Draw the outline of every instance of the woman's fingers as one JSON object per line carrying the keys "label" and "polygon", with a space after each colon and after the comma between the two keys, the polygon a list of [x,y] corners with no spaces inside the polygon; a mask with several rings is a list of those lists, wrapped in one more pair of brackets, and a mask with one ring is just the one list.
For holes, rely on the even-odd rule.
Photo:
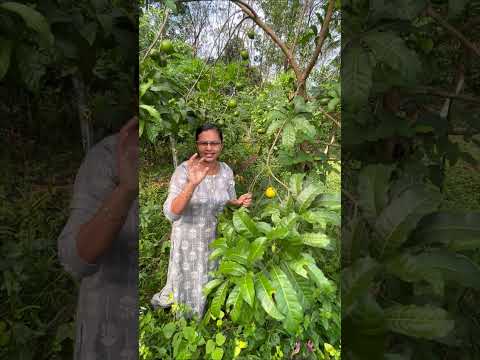
{"label": "woman's fingers", "polygon": [[189,159],[188,161],[187,159],[187,163],[189,166],[190,167],[192,166],[193,162],[198,155],[198,153],[196,153],[192,155]]}

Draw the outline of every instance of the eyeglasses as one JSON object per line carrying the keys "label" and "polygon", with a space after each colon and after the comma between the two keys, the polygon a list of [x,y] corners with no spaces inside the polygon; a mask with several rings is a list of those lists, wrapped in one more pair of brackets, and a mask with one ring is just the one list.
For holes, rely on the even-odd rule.
{"label": "eyeglasses", "polygon": [[198,140],[197,145],[203,147],[207,147],[209,145],[213,147],[219,147],[222,143],[223,142],[215,141],[199,141]]}

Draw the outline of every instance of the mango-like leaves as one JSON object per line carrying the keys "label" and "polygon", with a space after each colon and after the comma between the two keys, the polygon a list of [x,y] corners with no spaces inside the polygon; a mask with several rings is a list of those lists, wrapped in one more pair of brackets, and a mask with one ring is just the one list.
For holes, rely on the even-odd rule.
{"label": "mango-like leaves", "polygon": [[429,305],[424,306],[410,305],[395,305],[384,310],[386,325],[388,329],[394,332],[417,338],[432,339],[440,338],[446,336],[454,327],[454,322],[449,314],[444,309]]}

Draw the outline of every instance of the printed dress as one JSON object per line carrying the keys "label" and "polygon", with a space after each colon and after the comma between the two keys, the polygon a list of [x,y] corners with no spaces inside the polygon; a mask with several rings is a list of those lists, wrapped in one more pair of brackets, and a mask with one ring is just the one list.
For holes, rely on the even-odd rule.
{"label": "printed dress", "polygon": [[90,220],[104,201],[115,189],[118,176],[116,162],[117,135],[112,135],[99,142],[89,151],[78,172],[74,186],[69,218],[58,240],[59,258],[65,269],[80,282],[76,319],[76,333],[74,360],[138,360],[138,206],[138,197],[133,203],[124,224],[109,250],[98,259],[96,263],[87,263],[77,254],[76,239],[80,226]]}
{"label": "printed dress", "polygon": [[167,280],[165,287],[158,293],[154,295],[151,302],[154,307],[169,307],[172,303],[172,295],[175,302],[187,305],[198,315],[203,315],[206,300],[202,292],[202,288],[209,280],[208,273],[214,269],[215,263],[207,261],[211,251],[208,246],[215,238],[217,217],[222,211],[227,201],[236,198],[233,172],[225,163],[220,162],[220,168],[216,175],[207,175],[204,179],[196,188],[187,206],[181,215],[176,215],[171,212],[171,203],[183,190],[187,181],[188,166],[185,161],[175,171],[170,182],[169,193],[163,208],[165,216],[172,222],[171,246]]}

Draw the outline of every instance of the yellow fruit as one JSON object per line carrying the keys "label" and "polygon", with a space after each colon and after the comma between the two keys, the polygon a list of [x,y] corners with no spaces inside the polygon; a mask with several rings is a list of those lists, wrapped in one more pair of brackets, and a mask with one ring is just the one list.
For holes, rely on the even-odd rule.
{"label": "yellow fruit", "polygon": [[271,198],[275,197],[276,193],[276,192],[275,188],[271,187],[268,187],[265,191],[265,196],[269,198]]}

